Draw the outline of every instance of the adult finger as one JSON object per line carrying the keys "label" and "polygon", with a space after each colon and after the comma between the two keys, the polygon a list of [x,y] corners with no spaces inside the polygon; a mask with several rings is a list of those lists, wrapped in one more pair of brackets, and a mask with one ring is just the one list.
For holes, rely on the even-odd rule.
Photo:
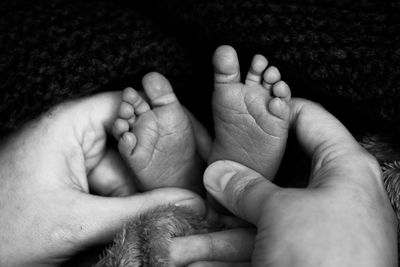
{"label": "adult finger", "polygon": [[137,191],[134,184],[133,174],[132,173],[123,162],[119,154],[113,149],[109,148],[104,156],[99,163],[88,175],[88,180],[90,191],[103,196],[126,196],[131,195]]}
{"label": "adult finger", "polygon": [[116,118],[121,101],[121,91],[111,92],[101,93],[87,98],[83,98],[79,104],[85,110],[90,110],[90,114],[89,118],[91,119],[92,125],[94,128],[99,127],[103,127],[110,135]]}
{"label": "adult finger", "polygon": [[121,92],[107,92],[73,101],[66,102],[56,107],[52,112],[53,118],[51,122],[53,135],[57,139],[53,141],[58,145],[54,145],[58,148],[60,143],[70,144],[67,146],[61,146],[63,153],[74,157],[75,163],[82,158],[86,173],[91,172],[99,163],[102,159],[106,151],[106,147],[107,133],[111,133],[112,126],[115,120],[120,102],[121,96]]}
{"label": "adult finger", "polygon": [[328,166],[330,172],[338,177],[344,174],[348,177],[357,179],[360,168],[369,169],[375,175],[379,176],[379,169],[376,162],[371,155],[362,148],[341,122],[319,105],[310,101],[302,99],[292,99],[291,104],[291,123],[296,133],[300,143],[308,155],[312,158],[313,168],[313,174]]}
{"label": "adult finger", "polygon": [[338,120],[321,106],[311,101],[297,98],[293,98],[290,104],[292,112],[291,115],[291,122],[299,140],[307,153],[311,156],[315,155],[315,153],[323,152],[324,148],[330,146],[334,146],[342,149],[351,150],[358,149],[359,147],[358,143],[350,133],[339,120]]}
{"label": "adult finger", "polygon": [[118,113],[118,109],[121,101],[121,94],[120,90],[115,92],[109,92],[101,93],[72,101],[66,102],[58,106],[53,112],[55,114],[59,117],[65,117],[69,120],[72,119],[76,136],[81,142],[86,141],[91,141],[84,138],[91,139],[86,134],[88,129],[95,131],[101,130],[105,132],[111,133],[113,124]]}
{"label": "adult finger", "polygon": [[185,266],[191,263],[203,261],[237,262],[249,261],[254,247],[255,233],[254,229],[232,229],[229,230],[204,234],[179,237],[174,238],[170,247],[170,253],[171,261],[177,266]]}
{"label": "adult finger", "polygon": [[261,214],[260,210],[263,206],[266,199],[270,194],[278,189],[278,187],[274,185],[258,173],[238,163],[231,161],[217,161],[209,166],[206,170],[204,176],[204,183],[207,190],[215,199],[237,216],[250,222],[256,225]]}
{"label": "adult finger", "polygon": [[70,211],[68,215],[70,222],[67,236],[69,236],[75,241],[70,245],[79,247],[110,242],[116,233],[128,222],[134,218],[159,206],[168,204],[188,207],[198,214],[205,215],[205,206],[203,200],[197,195],[187,190],[175,188],[163,188],[136,195],[127,197],[104,197],[96,196],[74,191],[74,194],[70,194]]}

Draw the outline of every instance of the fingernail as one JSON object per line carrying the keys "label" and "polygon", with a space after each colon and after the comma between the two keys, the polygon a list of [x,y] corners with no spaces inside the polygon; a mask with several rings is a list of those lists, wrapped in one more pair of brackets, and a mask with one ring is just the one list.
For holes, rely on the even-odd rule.
{"label": "fingernail", "polygon": [[207,188],[217,192],[222,192],[225,188],[228,183],[231,179],[237,172],[229,163],[222,161],[213,164],[209,166],[205,172],[204,177],[204,183]]}
{"label": "fingernail", "polygon": [[177,202],[174,203],[175,206],[188,206],[194,203],[195,202],[199,201],[198,200],[197,198],[189,198],[187,199],[181,200]]}
{"label": "fingernail", "polygon": [[199,215],[204,215],[206,210],[205,203],[199,198],[188,198],[190,199],[185,199],[174,203],[175,206],[180,207],[186,207],[190,209],[195,213]]}

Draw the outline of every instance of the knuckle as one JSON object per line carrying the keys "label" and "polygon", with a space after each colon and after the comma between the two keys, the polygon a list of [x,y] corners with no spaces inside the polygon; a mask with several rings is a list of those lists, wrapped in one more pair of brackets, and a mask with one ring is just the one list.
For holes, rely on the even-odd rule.
{"label": "knuckle", "polygon": [[246,202],[249,196],[249,195],[253,194],[254,190],[259,187],[261,182],[263,182],[265,178],[259,177],[247,177],[243,178],[239,179],[241,180],[237,180],[233,188],[232,188],[230,197],[228,201],[230,206],[237,214],[242,215],[246,213]]}
{"label": "knuckle", "polygon": [[215,258],[216,242],[216,241],[211,233],[203,235],[205,247],[205,253],[204,255],[207,260],[212,260]]}

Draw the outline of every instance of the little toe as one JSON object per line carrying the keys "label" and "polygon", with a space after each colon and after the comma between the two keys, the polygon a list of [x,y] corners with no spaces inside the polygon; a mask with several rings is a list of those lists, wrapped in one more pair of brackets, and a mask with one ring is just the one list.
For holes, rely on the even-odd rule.
{"label": "little toe", "polygon": [[260,84],[262,80],[262,75],[264,71],[268,64],[268,62],[266,58],[262,55],[255,55],[252,60],[252,62],[248,73],[245,82],[245,84],[249,85]]}
{"label": "little toe", "polygon": [[288,122],[290,113],[290,109],[288,103],[277,97],[272,99],[271,100],[268,105],[269,112],[273,115],[284,121]]}
{"label": "little toe", "polygon": [[276,67],[272,66],[269,66],[265,71],[263,75],[263,84],[264,88],[269,89],[273,86],[272,85],[279,81],[281,79],[281,75],[279,71]]}
{"label": "little toe", "polygon": [[123,101],[131,105],[132,105],[133,108],[136,115],[139,115],[150,110],[150,106],[148,104],[137,91],[130,87],[128,87],[123,91],[122,98]]}
{"label": "little toe", "polygon": [[291,91],[288,85],[283,81],[279,81],[272,86],[272,90],[273,96],[283,99],[288,102],[290,100],[291,96]]}
{"label": "little toe", "polygon": [[131,156],[136,145],[137,141],[136,136],[131,132],[125,132],[119,140],[118,145],[119,152],[120,152],[122,156],[127,157]]}
{"label": "little toe", "polygon": [[133,106],[130,104],[126,102],[121,102],[121,104],[118,111],[118,116],[123,119],[129,119],[133,116],[135,115]]}
{"label": "little toe", "polygon": [[118,140],[121,136],[123,134],[128,131],[129,131],[129,126],[128,121],[120,118],[119,118],[115,120],[112,130],[113,136]]}
{"label": "little toe", "polygon": [[240,71],[239,62],[236,51],[230,46],[225,45],[218,47],[214,53],[212,61],[213,61],[214,71],[214,79],[215,83],[236,83],[240,82]]}
{"label": "little toe", "polygon": [[147,96],[149,98],[150,104],[153,107],[164,106],[173,103],[178,102],[177,98],[173,90],[171,85],[167,79],[162,75],[156,72],[146,74],[143,78],[142,83]]}

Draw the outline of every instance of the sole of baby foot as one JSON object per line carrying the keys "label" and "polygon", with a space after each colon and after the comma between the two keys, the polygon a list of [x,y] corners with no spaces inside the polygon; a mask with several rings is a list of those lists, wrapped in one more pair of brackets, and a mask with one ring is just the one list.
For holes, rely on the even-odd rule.
{"label": "sole of baby foot", "polygon": [[214,74],[214,81],[213,108],[215,128],[215,140],[209,163],[222,159],[234,160],[262,174],[269,179],[273,179],[279,167],[285,148],[288,134],[290,109],[288,104],[290,100],[291,94],[289,86],[281,80],[281,74],[275,66],[268,66],[268,60],[262,55],[254,56],[249,70],[242,84],[238,58],[235,50],[229,46],[220,46],[213,55]]}
{"label": "sole of baby foot", "polygon": [[115,122],[113,133],[115,137],[119,142],[119,151],[133,172],[141,189],[151,189],[168,186],[183,187],[188,188],[199,187],[201,180],[200,167],[201,163],[197,152],[193,129],[189,118],[183,107],[179,102],[168,80],[159,73],[149,73],[143,79],[144,96],[132,88],[127,88],[123,93],[118,117]]}

